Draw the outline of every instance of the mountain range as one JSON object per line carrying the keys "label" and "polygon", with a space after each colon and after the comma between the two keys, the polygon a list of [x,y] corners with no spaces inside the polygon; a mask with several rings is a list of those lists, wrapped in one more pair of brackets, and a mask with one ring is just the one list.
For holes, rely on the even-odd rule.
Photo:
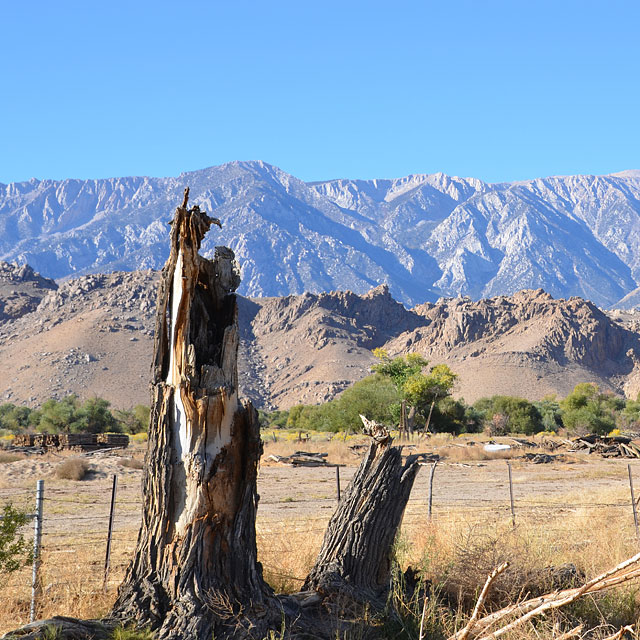
{"label": "mountain range", "polygon": [[442,174],[414,175],[392,180],[340,180],[305,182],[265,162],[236,162],[166,178],[133,177],[92,180],[34,180],[0,186],[0,259],[28,264],[48,278],[62,279],[93,273],[161,268],[168,254],[168,224],[186,186],[191,188],[191,200],[222,221],[223,229],[210,232],[201,253],[212,256],[215,244],[231,246],[242,268],[241,294],[254,297],[350,290],[360,295],[379,285],[387,284],[393,297],[409,307],[445,297],[469,296],[473,300],[541,288],[554,297],[580,296],[602,307],[633,308],[640,300],[640,171],[628,171],[612,175],[551,177],[511,183],[488,184],[477,179],[452,177]]}

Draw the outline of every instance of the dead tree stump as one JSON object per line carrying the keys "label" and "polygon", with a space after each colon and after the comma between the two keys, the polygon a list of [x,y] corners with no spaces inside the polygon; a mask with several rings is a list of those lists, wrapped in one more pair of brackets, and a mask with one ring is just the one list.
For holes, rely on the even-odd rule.
{"label": "dead tree stump", "polygon": [[249,403],[238,403],[237,357],[238,335],[235,290],[241,280],[232,250],[217,246],[213,261],[198,255],[200,243],[212,223],[220,224],[195,207],[187,209],[188,189],[172,223],[170,256],[163,270],[158,299],[153,368],[153,399],[143,486],[143,518],[134,559],[119,590],[113,613],[117,618],[151,626],[159,638],[207,638],[238,634],[254,624],[253,631],[260,634],[260,618],[265,620],[274,602],[270,588],[264,583],[257,557],[255,523],[258,498],[256,489],[257,467],[262,450],[257,413]]}
{"label": "dead tree stump", "polygon": [[361,602],[383,602],[390,582],[392,547],[419,467],[416,456],[410,456],[404,465],[400,448],[391,446],[391,438],[385,428],[364,418],[365,432],[373,437],[373,441],[359,468],[343,496],[336,511],[330,521],[316,563],[306,579],[303,589],[317,591],[323,598],[339,593]]}

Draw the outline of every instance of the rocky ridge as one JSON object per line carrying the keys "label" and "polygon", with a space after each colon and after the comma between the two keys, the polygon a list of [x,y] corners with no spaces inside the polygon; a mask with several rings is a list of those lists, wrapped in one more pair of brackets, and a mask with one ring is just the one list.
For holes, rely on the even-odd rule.
{"label": "rocky ridge", "polygon": [[[381,285],[363,295],[341,292],[265,298],[239,298],[240,341],[239,376],[242,392],[258,406],[272,409],[326,401],[369,373],[375,360],[371,350],[379,346],[393,355],[419,351],[433,363],[446,362],[461,376],[455,393],[469,401],[499,392],[538,399],[549,393],[567,394],[578,382],[593,381],[606,390],[635,397],[640,389],[640,313],[625,311],[606,313],[582,298],[555,299],[540,289],[475,301],[468,298],[445,298],[408,309],[393,299],[387,286]],[[18,316],[0,319],[0,400],[38,405],[47,398],[76,393],[83,397],[99,394],[120,409],[147,402],[158,272],[148,270],[87,275],[55,285],[45,281],[38,290],[43,294],[37,307],[24,306]],[[6,273],[0,306],[21,281],[30,285],[38,276],[31,271],[0,263],[0,273]]]}
{"label": "rocky ridge", "polygon": [[103,180],[37,180],[0,186],[0,259],[25,261],[47,276],[61,278],[90,273],[162,267],[168,254],[168,221],[186,186],[190,186],[192,201],[223,221],[223,229],[210,235],[203,243],[203,255],[212,256],[217,243],[231,246],[242,266],[243,278],[239,293],[248,296],[283,296],[311,291],[350,290],[360,294],[387,282],[394,297],[408,306],[436,300],[442,296],[469,296],[474,299],[510,295],[522,289],[543,288],[555,297],[581,296],[603,307],[612,307],[640,285],[640,175],[633,171],[607,176],[558,176],[511,183],[488,184],[473,178],[450,177],[443,174],[412,175],[392,180],[337,180],[307,183],[265,162],[235,162],[167,178],[132,177]]}

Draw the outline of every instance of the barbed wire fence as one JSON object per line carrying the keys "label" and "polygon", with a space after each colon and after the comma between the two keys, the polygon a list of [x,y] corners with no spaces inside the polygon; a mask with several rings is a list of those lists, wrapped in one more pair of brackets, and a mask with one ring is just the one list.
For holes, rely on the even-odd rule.
{"label": "barbed wire fence", "polygon": [[[48,615],[80,615],[83,606],[94,615],[107,612],[134,552],[143,504],[138,481],[126,491],[118,491],[118,477],[112,476],[93,488],[89,483],[38,483],[41,487],[0,488],[0,508],[9,503],[29,512],[34,521],[21,534],[34,537],[34,563],[11,575],[0,586],[4,607],[0,607],[0,632]],[[637,543],[637,501],[633,491],[632,470],[629,464],[629,496],[623,497],[619,488],[628,471],[621,466],[609,485],[602,482],[593,496],[583,493],[582,498],[568,501],[549,496],[532,498],[522,480],[514,493],[513,484],[507,480],[508,467],[496,469],[496,480],[506,487],[501,497],[467,494],[440,496],[437,466],[423,465],[421,486],[415,486],[406,509],[402,527],[407,534],[436,530],[459,522],[470,528],[491,524],[519,527],[543,527],[547,535],[567,535],[567,517],[583,523],[582,530],[574,533],[576,544],[585,543],[591,535],[589,524],[596,516],[605,517],[616,526],[627,541]],[[327,487],[323,495],[308,495],[285,505],[283,500],[260,500],[261,507],[288,507],[279,514],[266,516],[258,512],[258,544],[265,575],[290,580],[294,586],[303,584],[304,576],[291,574],[281,568],[282,554],[305,540],[310,558],[316,553],[337,499],[336,493]],[[337,476],[334,466],[327,466],[325,483]],[[612,485],[617,489],[616,499],[602,499]],[[278,537],[282,539],[280,546],[264,544]],[[350,476],[343,467],[343,483],[348,483]],[[319,507],[324,507],[324,515],[310,515],[320,512]]]}

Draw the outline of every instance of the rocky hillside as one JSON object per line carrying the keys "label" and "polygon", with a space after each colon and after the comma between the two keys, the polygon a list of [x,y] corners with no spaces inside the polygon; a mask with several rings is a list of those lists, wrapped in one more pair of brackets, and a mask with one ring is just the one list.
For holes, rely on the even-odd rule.
{"label": "rocky hillside", "polygon": [[94,272],[160,268],[168,255],[168,222],[181,199],[184,186],[190,185],[192,200],[223,221],[223,231],[211,233],[202,246],[205,254],[212,255],[215,244],[226,244],[234,250],[244,271],[240,293],[249,296],[277,296],[348,289],[360,294],[386,282],[395,298],[410,306],[445,296],[470,295],[474,300],[541,287],[556,297],[580,296],[608,308],[640,286],[640,173],[631,171],[616,175],[551,177],[513,183],[488,184],[476,179],[437,175],[413,175],[393,180],[338,180],[308,184],[264,162],[235,162],[169,178],[116,178],[105,180],[46,180],[0,185],[0,259],[25,261],[48,277],[59,278]]}
{"label": "rocky hillside", "polygon": [[56,283],[52,280],[43,277],[38,273],[34,272],[30,266],[13,263],[0,262],[0,322],[16,319],[35,310],[44,296],[49,292],[57,289]]}
{"label": "rocky hillside", "polygon": [[[392,354],[420,352],[433,362],[447,362],[461,377],[456,393],[470,402],[484,395],[503,393],[538,398],[550,393],[567,394],[578,382],[595,381],[605,389],[635,397],[640,389],[640,313],[618,311],[607,314],[582,298],[556,299],[538,289],[488,299],[450,298],[420,305],[410,310],[394,300],[386,286],[379,286],[362,295],[342,292],[239,300],[240,342],[240,377],[242,392],[263,408],[285,408],[301,402],[316,403],[329,399],[367,374],[375,360],[370,350],[380,346]],[[23,284],[35,299],[0,318],[0,400],[37,405],[48,398],[74,393],[106,397],[117,407],[124,408],[150,401],[148,388],[158,274],[152,270],[89,275],[64,282],[59,287],[30,270],[0,262],[0,273],[5,274],[0,291],[0,308],[5,309]]]}

